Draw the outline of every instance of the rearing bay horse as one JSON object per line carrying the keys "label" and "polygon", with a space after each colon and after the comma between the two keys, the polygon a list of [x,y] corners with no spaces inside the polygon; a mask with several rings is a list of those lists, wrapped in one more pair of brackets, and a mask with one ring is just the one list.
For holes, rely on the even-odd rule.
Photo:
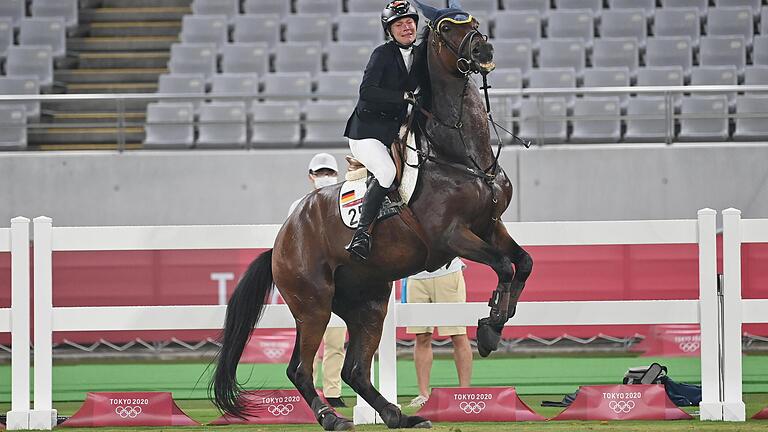
{"label": "rearing bay horse", "polygon": [[480,320],[478,328],[478,349],[484,357],[497,347],[503,325],[514,313],[517,302],[532,268],[532,259],[508,234],[500,218],[512,198],[512,185],[494,156],[484,104],[478,89],[469,77],[470,70],[487,74],[494,68],[492,47],[477,29],[478,23],[472,18],[457,21],[455,13],[431,18],[426,41],[431,89],[431,111],[417,125],[422,132],[422,146],[430,149],[421,168],[419,184],[409,206],[424,230],[420,237],[399,217],[391,217],[376,224],[374,247],[367,263],[355,262],[344,248],[354,232],[341,221],[338,207],[339,185],[319,189],[306,197],[285,223],[277,236],[273,249],[263,253],[250,264],[229,301],[222,341],[212,386],[215,405],[225,413],[242,416],[247,413],[239,396],[242,390],[236,379],[236,368],[250,334],[261,314],[274,282],[294,316],[297,328],[295,345],[286,375],[300,392],[325,430],[345,430],[353,428],[352,421],[339,416],[322,401],[313,385],[313,362],[332,311],[345,321],[349,332],[349,344],[342,371],[342,379],[372,406],[390,428],[430,427],[431,423],[425,418],[404,415],[398,407],[383,397],[370,382],[372,359],[379,344],[393,281],[424,270],[434,271],[457,256],[491,266],[499,279],[490,301],[490,316]]}

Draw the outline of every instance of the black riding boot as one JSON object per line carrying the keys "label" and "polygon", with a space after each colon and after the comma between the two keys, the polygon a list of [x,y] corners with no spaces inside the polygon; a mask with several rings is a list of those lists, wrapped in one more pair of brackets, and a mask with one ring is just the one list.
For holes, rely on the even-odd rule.
{"label": "black riding boot", "polygon": [[389,189],[381,186],[375,177],[368,187],[364,202],[362,206],[359,225],[350,243],[345,247],[353,256],[363,260],[367,260],[372,244],[371,237],[368,232],[368,228],[375,219],[379,212],[382,203]]}

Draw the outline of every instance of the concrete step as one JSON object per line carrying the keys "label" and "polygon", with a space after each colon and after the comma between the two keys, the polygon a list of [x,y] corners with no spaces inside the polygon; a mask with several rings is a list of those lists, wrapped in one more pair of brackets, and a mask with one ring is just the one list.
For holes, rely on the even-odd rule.
{"label": "concrete step", "polygon": [[[69,112],[73,113],[82,112],[97,112],[112,113],[116,112],[116,102],[113,100],[84,100],[80,101],[54,101],[42,103],[41,109],[44,114],[52,115]],[[126,100],[124,103],[124,108],[126,112],[138,111],[139,112],[145,112],[147,104],[152,101],[146,100]],[[89,93],[106,93],[102,90],[94,90]],[[115,93],[137,93],[134,91],[120,91]]]}
{"label": "concrete step", "polygon": [[170,50],[171,45],[179,41],[178,36],[126,36],[124,37],[97,37],[71,38],[67,41],[68,45],[68,50],[74,52],[97,51],[147,51]]}
{"label": "concrete step", "polygon": [[94,37],[142,36],[177,36],[181,30],[181,21],[157,21],[153,22],[135,21],[127,21],[125,22],[96,22],[85,25],[84,30],[87,35]]}
{"label": "concrete step", "polygon": [[80,11],[79,20],[82,23],[117,21],[158,21],[181,20],[182,16],[191,13],[191,7],[121,7],[117,8],[106,8],[84,9]]}
{"label": "concrete step", "polygon": [[[30,150],[53,151],[82,151],[111,150],[115,151],[119,150],[119,146],[115,143],[108,142],[110,143],[72,143],[50,144],[36,144],[32,143],[28,148]],[[126,150],[136,150],[144,148],[141,143],[137,142],[138,143],[126,143],[123,149]]]}
{"label": "concrete step", "polygon": [[157,83],[159,75],[167,72],[167,68],[125,68],[105,69],[85,69],[63,70],[54,72],[54,80],[66,84],[86,83],[90,84],[95,83],[123,83],[127,82],[136,83],[144,82],[149,83]]}
{"label": "concrete step", "polygon": [[112,82],[106,83],[68,83],[64,85],[65,93],[74,93],[78,94],[89,93],[153,93],[157,92],[157,82],[139,82],[135,83],[129,82],[122,83]]}
{"label": "concrete step", "polygon": [[[118,129],[114,127],[90,127],[86,128],[82,127],[54,127],[34,128],[28,128],[28,141],[32,144],[49,144],[82,143],[86,144],[95,143],[118,143]],[[126,143],[135,143],[142,142],[144,135],[144,131],[143,127],[126,127],[123,131]]]}
{"label": "concrete step", "polygon": [[[192,0],[100,0],[100,6],[106,8],[144,7],[190,7]],[[98,6],[92,6],[97,8]]]}
{"label": "concrete step", "polygon": [[[51,113],[49,118],[52,122],[57,124],[66,123],[107,123],[116,124],[119,116],[113,111],[102,111],[100,112],[57,112]],[[144,122],[146,115],[145,111],[124,112],[124,121],[129,123]]]}
{"label": "concrete step", "polygon": [[140,68],[165,68],[170,57],[170,53],[161,51],[146,51],[144,52],[83,52],[78,54],[78,64],[80,68],[92,69],[99,68],[125,68],[129,67]]}

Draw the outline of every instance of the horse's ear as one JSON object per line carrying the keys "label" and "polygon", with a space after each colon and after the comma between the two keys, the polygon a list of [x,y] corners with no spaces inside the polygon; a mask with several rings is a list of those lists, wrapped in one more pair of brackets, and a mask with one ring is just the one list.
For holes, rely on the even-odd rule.
{"label": "horse's ear", "polygon": [[423,3],[418,0],[413,0],[417,8],[421,10],[422,14],[429,20],[432,21],[438,17],[438,10],[431,6],[427,5]]}
{"label": "horse's ear", "polygon": [[449,8],[463,10],[459,0],[449,0],[449,4],[448,6]]}

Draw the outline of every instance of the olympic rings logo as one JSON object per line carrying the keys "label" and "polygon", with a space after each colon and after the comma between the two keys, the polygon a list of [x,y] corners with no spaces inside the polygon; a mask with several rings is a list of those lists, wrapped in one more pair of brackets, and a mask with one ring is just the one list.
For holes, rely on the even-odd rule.
{"label": "olympic rings logo", "polygon": [[293,404],[287,403],[289,404],[273,404],[268,407],[268,412],[275,416],[285,416],[292,412],[294,408]]}
{"label": "olympic rings logo", "polygon": [[472,401],[468,402],[462,402],[458,405],[460,409],[467,414],[478,414],[485,409],[486,405],[484,401],[477,402]]}
{"label": "olympic rings logo", "polygon": [[124,419],[128,418],[132,419],[137,417],[142,412],[142,408],[139,406],[118,406],[114,409],[117,415]]}
{"label": "olympic rings logo", "polygon": [[621,413],[629,413],[636,406],[635,402],[631,400],[627,401],[622,400],[620,401],[610,401],[608,407],[618,414]]}
{"label": "olympic rings logo", "polygon": [[264,350],[264,354],[270,359],[276,359],[282,357],[285,353],[285,349],[273,348],[265,348]]}
{"label": "olympic rings logo", "polygon": [[678,346],[680,350],[686,353],[689,353],[694,352],[700,349],[700,341],[686,341],[684,342],[679,342]]}

